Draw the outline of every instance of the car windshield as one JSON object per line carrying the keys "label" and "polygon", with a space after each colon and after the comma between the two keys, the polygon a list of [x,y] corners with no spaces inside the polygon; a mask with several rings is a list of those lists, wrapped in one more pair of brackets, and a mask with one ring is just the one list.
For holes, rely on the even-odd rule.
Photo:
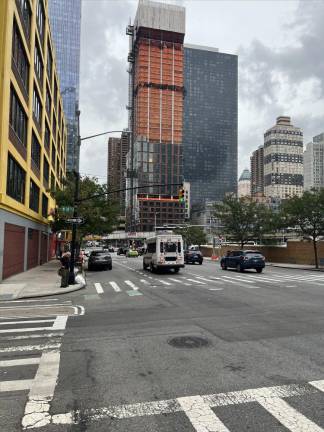
{"label": "car windshield", "polygon": [[262,256],[261,252],[256,251],[254,252],[249,252],[245,253],[246,256],[250,258],[251,257],[262,257]]}
{"label": "car windshield", "polygon": [[107,255],[107,253],[103,251],[96,251],[91,253],[92,256]]}

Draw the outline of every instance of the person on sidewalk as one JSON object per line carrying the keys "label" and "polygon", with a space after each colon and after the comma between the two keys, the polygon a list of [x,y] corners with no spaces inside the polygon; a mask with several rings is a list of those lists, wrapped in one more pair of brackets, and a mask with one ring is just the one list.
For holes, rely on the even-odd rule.
{"label": "person on sidewalk", "polygon": [[61,277],[61,287],[63,288],[68,287],[69,280],[70,264],[71,254],[67,245],[65,245],[63,254],[62,255],[60,260],[61,262],[61,267],[60,271]]}

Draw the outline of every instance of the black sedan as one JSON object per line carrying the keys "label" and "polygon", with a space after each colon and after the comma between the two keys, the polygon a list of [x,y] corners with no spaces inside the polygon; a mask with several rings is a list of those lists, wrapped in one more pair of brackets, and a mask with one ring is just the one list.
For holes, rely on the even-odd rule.
{"label": "black sedan", "polygon": [[108,252],[102,251],[92,251],[89,258],[88,263],[88,270],[93,270],[97,268],[109,269],[110,271],[112,268],[112,260],[111,256]]}
{"label": "black sedan", "polygon": [[189,263],[193,264],[197,263],[201,265],[203,262],[203,257],[201,252],[196,250],[189,250],[184,252],[184,260],[185,264],[189,264]]}
{"label": "black sedan", "polygon": [[238,272],[242,272],[247,269],[255,269],[260,274],[265,266],[265,258],[261,252],[253,250],[244,250],[246,251],[238,250],[233,251],[228,251],[226,256],[222,257],[220,264],[223,270],[227,270],[227,268],[235,268]]}

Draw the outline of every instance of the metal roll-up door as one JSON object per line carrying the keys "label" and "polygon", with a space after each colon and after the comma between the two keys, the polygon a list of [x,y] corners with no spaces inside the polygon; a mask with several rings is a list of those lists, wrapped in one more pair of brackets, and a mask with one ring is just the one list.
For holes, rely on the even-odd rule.
{"label": "metal roll-up door", "polygon": [[24,261],[25,239],[25,228],[23,227],[7,223],[5,223],[4,236],[3,266],[3,279],[7,278],[10,276],[24,271]]}
{"label": "metal roll-up door", "polygon": [[45,263],[49,260],[47,259],[48,253],[48,237],[46,233],[42,232],[41,235],[41,247],[40,260],[40,264],[44,264]]}
{"label": "metal roll-up door", "polygon": [[38,230],[30,229],[29,227],[28,232],[28,250],[27,265],[27,269],[29,269],[35,267],[39,264],[38,260],[39,252],[39,232]]}

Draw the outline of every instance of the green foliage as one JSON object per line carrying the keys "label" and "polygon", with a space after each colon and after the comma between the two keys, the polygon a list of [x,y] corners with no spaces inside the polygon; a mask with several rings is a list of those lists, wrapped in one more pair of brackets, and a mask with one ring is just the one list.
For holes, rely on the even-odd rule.
{"label": "green foliage", "polygon": [[236,242],[240,243],[242,248],[248,241],[255,240],[261,240],[264,234],[272,232],[276,225],[276,218],[274,214],[269,208],[262,204],[254,202],[248,197],[238,198],[234,195],[229,195],[224,198],[223,202],[215,204],[214,216],[220,220],[223,226],[223,232],[225,234]]}
{"label": "green foliage", "polygon": [[199,245],[206,244],[207,239],[204,231],[202,227],[191,226],[188,227],[183,227],[185,228],[175,230],[175,233],[180,234],[183,236],[184,241],[187,246],[192,245]]}
{"label": "green foliage", "polygon": [[300,197],[295,196],[283,203],[281,210],[282,225],[285,227],[294,227],[300,231],[302,235],[307,237],[313,241],[315,260],[316,267],[318,267],[317,242],[320,236],[324,236],[324,189],[316,190],[315,189],[310,191],[305,191],[303,195]]}
{"label": "green foliage", "polygon": [[[118,205],[114,202],[110,201],[104,193],[107,192],[107,185],[98,183],[98,180],[94,177],[91,178],[86,176],[80,179],[79,194],[80,199],[91,197],[95,195],[101,195],[85,201],[81,201],[78,205],[78,216],[85,217],[85,224],[78,226],[78,231],[81,237],[87,234],[91,234],[100,235],[110,233],[114,229],[117,222],[118,212]],[[55,193],[56,202],[58,207],[58,211],[53,224],[53,230],[56,231],[64,229],[71,229],[71,225],[65,223],[66,218],[72,216],[63,211],[63,207],[73,207],[75,184],[75,177],[72,175],[68,175],[64,189]]]}

